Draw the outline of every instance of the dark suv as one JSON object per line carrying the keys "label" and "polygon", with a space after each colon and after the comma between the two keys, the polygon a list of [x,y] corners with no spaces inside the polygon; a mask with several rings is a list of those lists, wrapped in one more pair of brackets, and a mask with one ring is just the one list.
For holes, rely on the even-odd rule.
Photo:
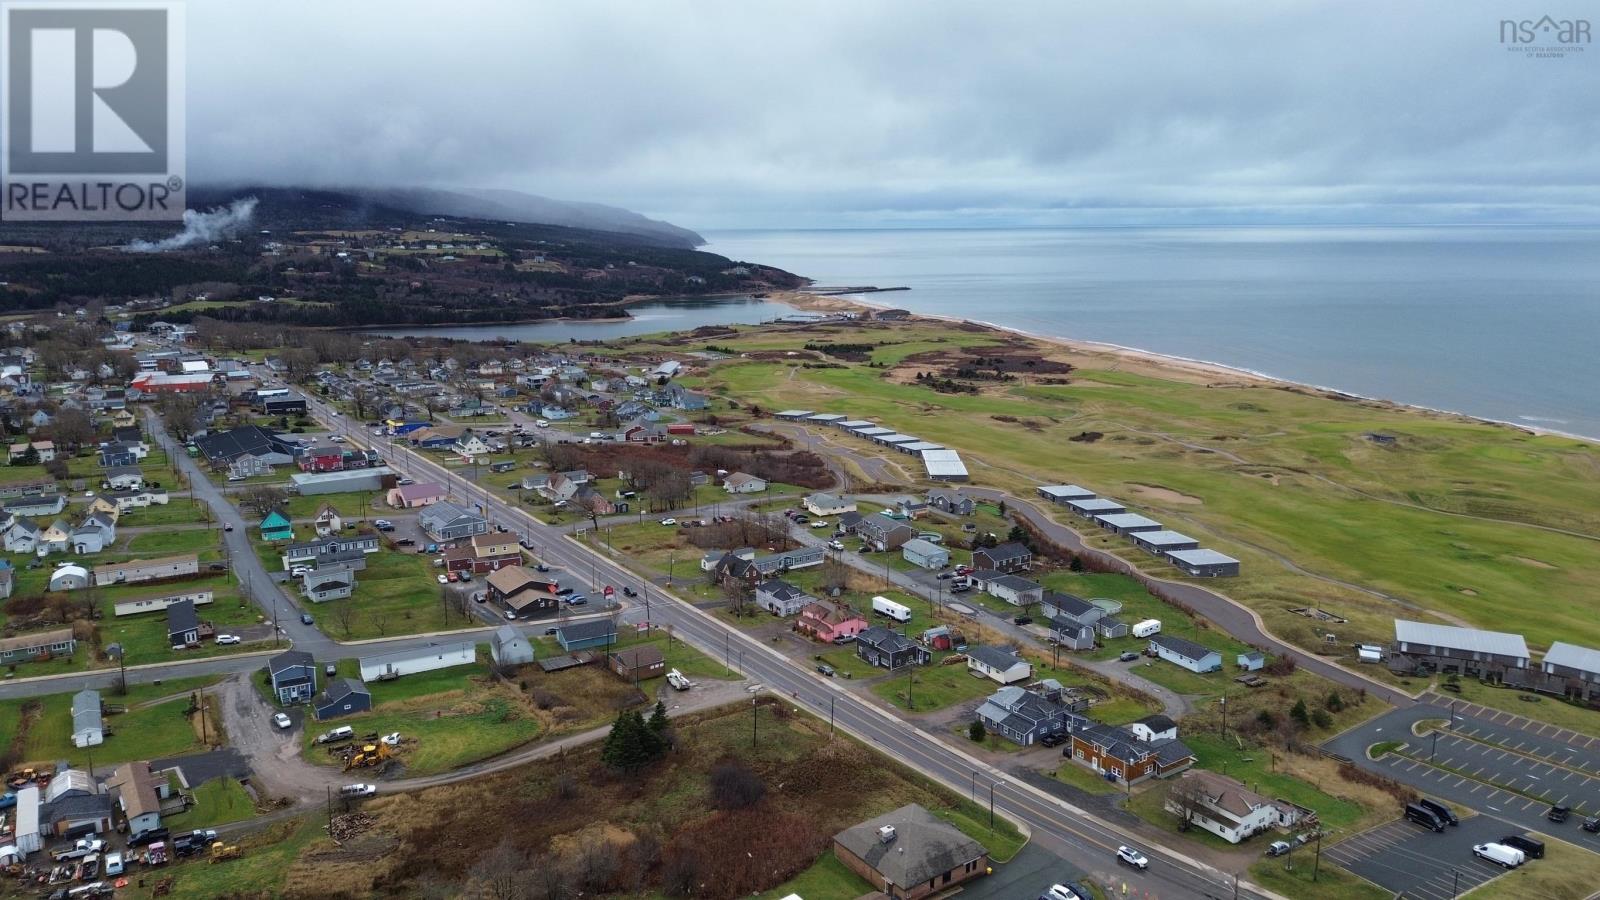
{"label": "dark suv", "polygon": [[1522,835],[1509,835],[1500,839],[1499,843],[1522,851],[1530,859],[1542,859],[1545,854],[1545,844],[1540,840]]}
{"label": "dark suv", "polygon": [[1431,811],[1451,827],[1460,825],[1458,818],[1449,807],[1441,802],[1428,798],[1423,798],[1418,801],[1419,805]]}

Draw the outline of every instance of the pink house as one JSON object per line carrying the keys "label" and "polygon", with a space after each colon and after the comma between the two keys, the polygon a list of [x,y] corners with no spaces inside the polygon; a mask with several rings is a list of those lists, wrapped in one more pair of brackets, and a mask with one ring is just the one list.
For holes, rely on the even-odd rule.
{"label": "pink house", "polygon": [[387,502],[393,508],[413,508],[425,506],[444,500],[446,492],[441,484],[430,482],[424,482],[392,488],[388,493]]}
{"label": "pink house", "polygon": [[868,627],[867,621],[848,607],[825,600],[819,600],[805,606],[800,613],[794,627],[820,641],[831,642],[840,637],[857,635]]}

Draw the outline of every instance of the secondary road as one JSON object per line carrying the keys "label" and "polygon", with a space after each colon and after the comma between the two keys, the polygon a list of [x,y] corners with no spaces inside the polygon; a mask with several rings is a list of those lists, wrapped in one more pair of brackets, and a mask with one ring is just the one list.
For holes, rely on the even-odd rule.
{"label": "secondary road", "polygon": [[[835,723],[840,728],[953,789],[992,801],[998,813],[1021,823],[1042,846],[1090,872],[1106,872],[1118,844],[1134,842],[1126,834],[974,757],[815,675],[780,653],[667,593],[674,602],[655,604],[652,621],[673,626],[675,634],[702,651],[717,656],[738,648],[737,664],[746,678]],[[386,461],[413,476],[455,482],[493,520],[530,536],[543,560],[579,575],[588,572],[596,585],[644,587],[644,579],[563,536],[563,530],[546,525],[484,489],[471,487],[456,473],[406,447],[389,442]],[[1261,897],[1273,895],[1166,848],[1144,847],[1152,862],[1149,872],[1124,876],[1131,886],[1156,897]],[[308,406],[323,423],[361,443],[372,442],[363,425],[314,398],[308,398]]]}

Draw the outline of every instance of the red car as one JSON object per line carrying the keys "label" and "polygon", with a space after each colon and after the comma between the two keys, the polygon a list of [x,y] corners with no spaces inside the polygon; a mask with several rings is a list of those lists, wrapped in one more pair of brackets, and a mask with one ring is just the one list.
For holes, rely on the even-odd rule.
{"label": "red car", "polygon": [[458,573],[452,571],[447,573],[447,580],[450,582],[457,582],[459,579]]}

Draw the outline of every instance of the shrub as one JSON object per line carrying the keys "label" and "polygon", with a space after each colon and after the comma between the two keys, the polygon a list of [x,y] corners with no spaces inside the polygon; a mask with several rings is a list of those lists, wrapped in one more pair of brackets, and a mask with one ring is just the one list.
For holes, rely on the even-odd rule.
{"label": "shrub", "polygon": [[969,725],[968,732],[969,739],[975,742],[982,742],[986,737],[986,730],[984,725],[981,720],[975,720]]}
{"label": "shrub", "polygon": [[716,808],[726,810],[743,809],[755,806],[765,797],[766,786],[761,777],[737,760],[726,760],[715,765],[710,772],[711,800]]}

